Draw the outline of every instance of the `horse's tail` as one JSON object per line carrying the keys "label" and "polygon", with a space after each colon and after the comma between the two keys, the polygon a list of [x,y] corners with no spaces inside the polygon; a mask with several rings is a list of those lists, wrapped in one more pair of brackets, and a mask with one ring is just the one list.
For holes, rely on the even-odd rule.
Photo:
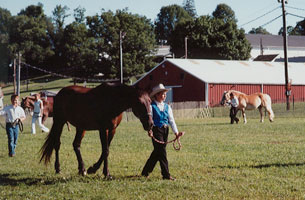
{"label": "horse's tail", "polygon": [[41,157],[40,162],[43,160],[46,165],[50,162],[50,159],[56,144],[56,137],[54,131],[54,125],[53,125],[43,145],[41,149],[40,150]]}
{"label": "horse's tail", "polygon": [[64,124],[66,122],[61,122],[60,113],[54,101],[53,123],[52,127],[43,145],[40,150],[41,157],[40,162],[43,160],[46,165],[50,162],[50,159],[55,148],[59,149],[60,143],[60,138]]}

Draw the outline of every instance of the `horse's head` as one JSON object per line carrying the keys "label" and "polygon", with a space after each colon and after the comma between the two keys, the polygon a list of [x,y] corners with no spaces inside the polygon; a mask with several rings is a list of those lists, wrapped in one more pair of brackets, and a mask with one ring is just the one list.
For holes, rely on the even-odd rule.
{"label": "horse's head", "polygon": [[151,113],[151,109],[150,104],[151,106],[151,100],[148,93],[144,91],[138,90],[137,89],[137,93],[135,101],[133,101],[132,106],[132,110],[135,116],[139,118],[142,124],[144,129],[147,131],[151,130],[153,126],[153,122]]}
{"label": "horse's head", "polygon": [[224,91],[220,104],[222,105],[226,105],[230,99],[230,92],[226,91]]}
{"label": "horse's head", "polygon": [[33,110],[34,106],[33,100],[29,97],[24,97],[23,99],[22,97],[21,106],[24,110]]}

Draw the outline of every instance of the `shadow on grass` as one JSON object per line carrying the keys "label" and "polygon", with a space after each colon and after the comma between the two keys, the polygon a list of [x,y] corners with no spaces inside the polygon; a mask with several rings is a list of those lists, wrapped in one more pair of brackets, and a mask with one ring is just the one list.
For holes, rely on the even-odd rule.
{"label": "shadow on grass", "polygon": [[265,164],[253,165],[239,166],[235,166],[227,165],[229,166],[224,166],[212,167],[215,168],[224,168],[233,169],[250,168],[261,169],[265,168],[276,167],[280,168],[281,167],[289,167],[293,166],[291,167],[305,166],[305,163],[283,163],[285,164],[279,163],[274,163],[270,164]]}
{"label": "shadow on grass", "polygon": [[65,178],[59,177],[44,179],[46,178],[32,177],[19,178],[17,177],[15,179],[15,176],[21,176],[20,174],[0,174],[0,186],[7,186],[5,185],[13,186],[26,185],[30,186],[39,185],[53,185],[59,183],[63,183],[67,182],[71,180],[71,178]]}
{"label": "shadow on grass", "polygon": [[217,123],[207,123],[203,122],[202,124],[196,123],[198,124],[190,124],[192,123],[188,124],[179,124],[179,127],[190,127],[203,126],[201,125],[208,126],[214,126],[221,125],[219,126],[228,125],[230,124],[230,122],[226,123],[225,122]]}

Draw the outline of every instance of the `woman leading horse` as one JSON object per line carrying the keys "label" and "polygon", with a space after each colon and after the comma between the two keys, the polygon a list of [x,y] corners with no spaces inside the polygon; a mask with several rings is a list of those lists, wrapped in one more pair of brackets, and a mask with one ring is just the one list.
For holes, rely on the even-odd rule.
{"label": "woman leading horse", "polygon": [[263,112],[262,108],[266,108],[265,109],[268,113],[270,122],[273,122],[274,118],[274,114],[271,106],[272,102],[270,97],[268,94],[260,93],[256,93],[249,95],[246,94],[235,90],[230,90],[224,92],[222,99],[220,103],[222,105],[224,105],[228,103],[230,99],[230,94],[233,93],[233,95],[237,97],[239,102],[238,109],[239,110],[241,110],[244,121],[244,123],[247,123],[246,115],[244,110],[248,110],[259,109],[261,120],[259,121],[263,122],[264,120]]}
{"label": "woman leading horse", "polygon": [[106,178],[111,178],[108,168],[108,161],[109,147],[116,130],[122,119],[123,112],[129,108],[131,108],[136,117],[140,119],[144,129],[148,131],[152,128],[153,124],[150,107],[151,100],[147,92],[135,88],[130,86],[123,85],[113,86],[106,84],[102,84],[92,89],[79,86],[71,86],[61,89],[54,99],[53,116],[53,124],[50,132],[44,144],[41,149],[41,161],[44,160],[45,164],[49,163],[53,150],[55,150],[55,167],[56,173],[60,173],[59,153],[60,145],[60,138],[64,124],[68,122],[76,127],[76,135],[73,144],[74,150],[77,157],[79,174],[86,175],[86,172],[80,150],[81,142],[85,134],[85,130],[99,130],[100,141],[102,145],[102,152],[98,161],[87,170],[88,173],[95,173],[100,167],[104,160],[104,166],[103,173]]}

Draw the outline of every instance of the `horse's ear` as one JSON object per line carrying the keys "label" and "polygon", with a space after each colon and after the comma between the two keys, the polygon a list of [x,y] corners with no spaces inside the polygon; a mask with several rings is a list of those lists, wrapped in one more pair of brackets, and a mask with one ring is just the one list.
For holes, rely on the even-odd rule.
{"label": "horse's ear", "polygon": [[138,84],[132,86],[134,87],[134,88],[138,90],[140,90],[141,89]]}
{"label": "horse's ear", "polygon": [[137,85],[134,85],[134,88],[138,90],[144,91],[148,93],[152,92],[151,91],[151,86],[149,85],[145,87],[140,87],[139,84],[135,84]]}

